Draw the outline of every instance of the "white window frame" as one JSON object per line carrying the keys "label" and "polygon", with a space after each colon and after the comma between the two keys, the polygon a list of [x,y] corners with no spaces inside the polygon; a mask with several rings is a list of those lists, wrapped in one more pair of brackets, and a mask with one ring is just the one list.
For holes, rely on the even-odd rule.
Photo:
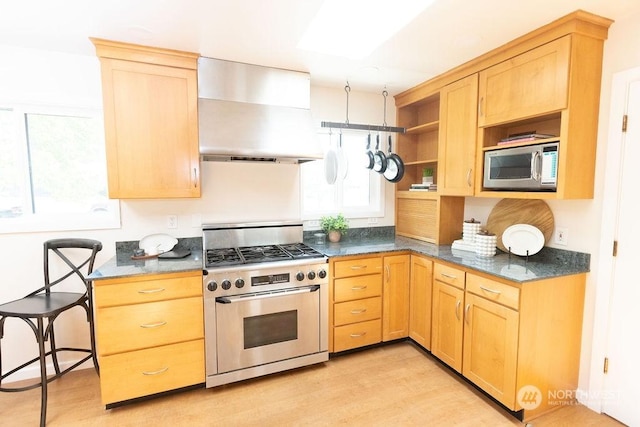
{"label": "white window frame", "polygon": [[[353,219],[366,218],[383,218],[385,213],[385,183],[383,175],[366,169],[362,163],[362,158],[348,158],[348,168],[360,168],[369,174],[369,195],[370,205],[362,207],[345,207],[342,202],[344,193],[342,180],[339,176],[333,185],[335,189],[333,205],[323,206],[323,208],[318,210],[310,210],[306,208],[304,194],[309,189],[305,189],[305,184],[303,174],[304,163],[300,169],[301,213],[302,220],[309,221],[318,220],[325,215],[332,215],[337,213],[341,213],[347,218]],[[343,131],[343,136],[352,135],[361,141],[361,152],[363,157],[365,156],[366,140],[367,135],[363,132],[351,131]],[[337,136],[338,132],[334,130],[333,133],[332,146],[327,145],[326,150],[337,148]],[[329,141],[329,132],[327,131],[318,134],[318,138],[323,141]],[[324,171],[324,160],[316,160],[320,170]],[[359,144],[354,140],[344,142],[344,144]],[[372,143],[371,150],[375,148],[372,134]]]}
{"label": "white window frame", "polygon": [[[10,218],[0,218],[0,234],[8,234],[25,232],[66,231],[104,229],[116,229],[121,227],[119,199],[109,199],[105,202],[106,212],[102,214],[34,214]],[[100,109],[93,108],[58,106],[47,106],[31,104],[0,103],[0,109],[13,111],[15,115],[16,134],[20,144],[22,167],[25,172],[24,177],[28,180],[26,172],[29,165],[26,130],[24,124],[24,114],[35,114],[82,117],[91,117],[97,119],[102,123],[103,115]]]}

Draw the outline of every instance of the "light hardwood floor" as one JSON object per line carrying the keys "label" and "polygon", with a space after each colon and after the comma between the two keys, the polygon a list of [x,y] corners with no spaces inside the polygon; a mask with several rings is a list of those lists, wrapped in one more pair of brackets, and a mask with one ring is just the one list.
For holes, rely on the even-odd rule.
{"label": "light hardwood floor", "polygon": [[[197,389],[169,395],[108,410],[100,402],[99,379],[93,369],[78,370],[50,384],[48,426],[329,426],[338,425],[361,426],[505,426],[524,425],[446,368],[429,355],[407,341],[334,358],[323,364],[211,389]],[[39,419],[39,389],[18,393],[0,393],[0,426],[36,426]],[[567,406],[532,421],[533,426],[622,426],[613,419],[596,413],[580,405]]]}

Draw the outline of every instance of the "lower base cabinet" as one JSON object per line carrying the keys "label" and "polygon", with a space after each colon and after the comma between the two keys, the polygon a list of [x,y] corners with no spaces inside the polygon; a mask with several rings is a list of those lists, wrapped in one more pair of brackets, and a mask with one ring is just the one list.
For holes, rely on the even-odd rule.
{"label": "lower base cabinet", "polygon": [[410,283],[409,316],[409,337],[427,350],[431,350],[431,333],[433,270],[433,261],[425,257],[411,254]]}
{"label": "lower base cabinet", "polygon": [[105,405],[198,384],[205,382],[204,338],[204,327],[201,271],[94,280],[95,319],[97,348],[100,370],[101,398]]}

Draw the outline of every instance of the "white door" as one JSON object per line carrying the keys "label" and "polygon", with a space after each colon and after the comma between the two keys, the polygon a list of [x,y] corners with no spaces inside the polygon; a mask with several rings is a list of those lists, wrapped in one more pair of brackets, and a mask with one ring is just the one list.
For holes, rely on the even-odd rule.
{"label": "white door", "polygon": [[[605,376],[602,396],[603,412],[630,426],[640,426],[640,372],[639,368],[640,354],[638,342],[640,335],[640,270],[637,263],[640,246],[640,204],[638,200],[640,179],[640,168],[637,163],[640,158],[640,79],[629,82],[626,103],[626,110],[628,118],[627,131],[623,134],[620,150],[620,169],[609,168],[606,174],[618,174],[619,178],[617,204],[617,218],[615,228],[615,238],[618,242],[617,256],[613,260],[610,309],[606,355],[608,359],[608,372]],[[617,123],[610,122],[610,126],[617,126]]]}

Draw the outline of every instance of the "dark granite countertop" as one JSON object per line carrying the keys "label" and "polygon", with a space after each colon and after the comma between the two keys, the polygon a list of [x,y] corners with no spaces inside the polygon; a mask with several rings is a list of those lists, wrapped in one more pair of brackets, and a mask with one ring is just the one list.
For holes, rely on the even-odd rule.
{"label": "dark granite countertop", "polygon": [[[536,280],[589,272],[590,254],[544,247],[541,252],[526,259],[521,257],[500,252],[494,257],[486,258],[477,257],[473,252],[453,250],[449,245],[436,245],[387,233],[364,233],[337,243],[316,244],[310,234],[305,234],[304,242],[329,257],[335,257],[393,252],[408,251],[446,261],[470,269],[520,283]],[[95,280],[125,277],[147,274],[156,274],[202,270],[202,245],[201,238],[179,239],[176,248],[191,249],[191,255],[181,259],[165,259],[131,260],[133,249],[137,248],[137,242],[116,242],[116,255],[94,271],[88,278]]]}
{"label": "dark granite countertop", "polygon": [[476,256],[474,252],[455,250],[449,245],[443,245],[439,246],[413,239],[396,236],[387,237],[383,236],[346,240],[336,243],[317,244],[311,239],[305,239],[305,243],[326,255],[332,257],[371,254],[408,250],[413,252],[456,264],[463,267],[520,283],[562,276],[589,272],[590,254],[544,247],[538,254],[530,256],[528,260],[524,257],[504,253],[498,250],[496,256],[485,258]]}

